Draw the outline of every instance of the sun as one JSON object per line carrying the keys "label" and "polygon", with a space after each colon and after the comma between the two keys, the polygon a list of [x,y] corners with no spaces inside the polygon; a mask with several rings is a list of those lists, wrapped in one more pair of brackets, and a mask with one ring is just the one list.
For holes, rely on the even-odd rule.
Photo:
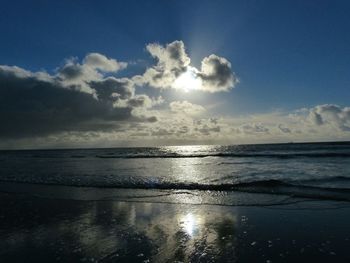
{"label": "sun", "polygon": [[192,90],[196,90],[200,89],[202,82],[201,84],[201,79],[197,77],[196,70],[195,68],[191,67],[190,67],[176,79],[174,83],[174,87],[177,89],[184,90],[182,91],[188,92]]}

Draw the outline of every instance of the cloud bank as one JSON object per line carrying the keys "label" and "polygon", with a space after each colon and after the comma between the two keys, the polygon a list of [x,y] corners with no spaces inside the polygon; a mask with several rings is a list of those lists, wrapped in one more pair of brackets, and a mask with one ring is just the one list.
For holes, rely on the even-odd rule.
{"label": "cloud bank", "polygon": [[334,104],[324,104],[287,112],[279,111],[262,114],[235,116],[228,116],[212,112],[215,105],[201,105],[190,100],[181,100],[163,96],[166,89],[172,89],[179,92],[193,90],[195,94],[202,93],[209,97],[213,93],[230,91],[239,82],[230,62],[225,58],[212,54],[202,59],[200,69],[193,66],[182,41],[175,41],[165,45],[154,43],[146,46],[146,50],[154,61],[153,65],[147,67],[139,74],[133,76],[121,77],[128,68],[128,63],[117,60],[98,53],[87,54],[83,59],[73,58],[66,59],[62,66],[49,73],[45,71],[34,72],[16,66],[0,65],[0,148],[65,147],[79,147],[145,145],[213,143],[220,144],[268,142],[337,140],[350,140],[350,108]]}
{"label": "cloud bank", "polygon": [[0,66],[0,138],[15,138],[41,136],[70,131],[90,131],[111,130],[119,126],[119,122],[127,121],[134,122],[153,121],[157,119],[153,116],[139,116],[133,113],[136,108],[148,107],[153,99],[144,94],[135,96],[134,82],[126,78],[104,77],[105,72],[116,72],[126,67],[126,63],[119,63],[113,59],[109,59],[100,54],[93,53],[87,55],[81,64],[74,60],[70,60],[53,75],[43,72],[34,73],[17,67]]}

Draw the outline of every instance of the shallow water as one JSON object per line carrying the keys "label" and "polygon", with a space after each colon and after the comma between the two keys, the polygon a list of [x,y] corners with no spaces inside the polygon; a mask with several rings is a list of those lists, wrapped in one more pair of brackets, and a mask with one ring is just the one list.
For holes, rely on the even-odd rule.
{"label": "shallow water", "polygon": [[34,198],[27,195],[15,194],[0,194],[1,213],[0,218],[0,262],[166,262],[349,262],[350,228],[349,218],[350,210],[348,203],[334,202],[305,202],[281,206],[265,207],[249,207],[146,203],[110,201],[80,201],[40,198]]}

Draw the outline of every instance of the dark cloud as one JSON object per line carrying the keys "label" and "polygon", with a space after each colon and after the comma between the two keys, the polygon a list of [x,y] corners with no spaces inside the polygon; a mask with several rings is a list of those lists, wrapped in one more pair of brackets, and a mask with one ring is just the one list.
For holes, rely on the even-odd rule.
{"label": "dark cloud", "polygon": [[158,121],[158,120],[156,116],[150,116],[152,117],[148,117],[147,120],[149,122],[153,123]]}
{"label": "dark cloud", "polygon": [[184,135],[189,133],[191,129],[186,125],[181,125],[183,126],[175,127],[176,126],[170,127],[165,128],[167,127],[162,128],[158,127],[153,130],[151,134],[153,136],[167,137],[170,136],[176,136],[180,137]]}
{"label": "dark cloud", "polygon": [[321,114],[318,113],[314,111],[311,111],[309,117],[314,124],[318,125],[322,125],[324,122],[322,118]]}
{"label": "dark cloud", "polygon": [[198,128],[195,128],[195,131],[197,131],[204,135],[209,135],[213,132],[217,133],[221,131],[221,130],[220,126],[210,127],[206,124]]}
{"label": "dark cloud", "polygon": [[183,71],[190,63],[190,59],[186,53],[184,43],[181,41],[175,41],[168,44],[164,47],[158,44],[151,44],[147,45],[147,49],[152,56],[157,59],[157,63],[156,68],[158,69],[174,71],[174,72],[178,71]]}
{"label": "dark cloud", "polygon": [[278,126],[279,130],[283,133],[291,133],[291,131],[288,127],[284,127],[283,124],[279,124]]}
{"label": "dark cloud", "polygon": [[127,101],[128,105],[132,106],[133,107],[143,107],[145,104],[148,97],[140,96],[138,97],[133,98]]}
{"label": "dark cloud", "polygon": [[210,118],[210,122],[214,124],[217,124],[218,122],[218,118]]}
{"label": "dark cloud", "polygon": [[84,73],[84,69],[81,65],[77,64],[69,63],[65,65],[59,70],[59,76],[63,79],[76,79],[82,77]]}
{"label": "dark cloud", "polygon": [[132,97],[134,95],[135,91],[133,85],[133,84],[130,80],[125,78],[121,79],[117,79],[113,77],[108,77],[108,78],[97,81],[93,81],[89,82],[90,87],[96,91],[98,99],[104,100],[107,101],[115,101],[119,99],[128,99]]}
{"label": "dark cloud", "polygon": [[242,125],[239,129],[241,133],[248,134],[260,134],[269,133],[269,128],[266,127],[262,124],[258,123],[255,123],[251,124],[246,124]]}
{"label": "dark cloud", "polygon": [[179,127],[177,131],[178,134],[185,134],[189,132],[190,130],[191,129],[187,126],[185,125],[180,127]]}
{"label": "dark cloud", "polygon": [[81,78],[83,80],[87,80],[95,78],[100,76],[99,72],[116,72],[126,67],[127,63],[123,62],[119,62],[114,59],[108,58],[102,54],[96,53],[91,53],[86,55],[82,63],[78,63],[77,59],[72,59],[68,60],[64,66],[58,70],[58,76],[63,80],[72,80]]}
{"label": "dark cloud", "polygon": [[115,93],[124,98],[132,98],[133,92],[128,83],[122,80],[118,80],[111,78],[104,79],[100,81],[91,82],[90,89],[94,90],[94,93],[88,93],[78,90],[75,85],[67,86],[54,77],[43,74],[33,73],[14,67],[0,66],[0,137],[5,138],[16,138],[38,136],[44,136],[57,133],[71,131],[85,131],[112,130],[120,125],[120,121],[148,121],[153,122],[157,120],[156,118],[148,117],[133,116],[132,112],[133,108],[131,104],[125,107],[115,107],[114,103],[118,98],[108,100],[109,96]]}
{"label": "dark cloud", "polygon": [[170,131],[164,128],[157,128],[159,129],[154,129],[156,130],[152,131],[151,135],[153,136],[157,136],[158,138],[158,136],[162,137],[165,136],[169,136],[175,133],[173,132],[175,131]]}
{"label": "dark cloud", "polygon": [[207,57],[202,60],[201,71],[196,74],[202,79],[202,89],[206,91],[211,92],[226,91],[233,87],[238,81],[233,72],[232,73],[231,63],[226,59],[213,54]]}

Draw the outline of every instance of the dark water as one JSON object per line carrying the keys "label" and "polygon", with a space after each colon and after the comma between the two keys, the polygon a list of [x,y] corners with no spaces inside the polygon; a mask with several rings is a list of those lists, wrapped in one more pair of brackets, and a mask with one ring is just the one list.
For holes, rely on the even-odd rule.
{"label": "dark water", "polygon": [[322,143],[314,144],[248,145],[244,146],[203,146],[138,148],[66,150],[0,151],[0,262],[230,262],[349,262],[350,226],[350,143]]}
{"label": "dark water", "polygon": [[76,186],[84,187],[89,189],[96,188],[129,189],[129,196],[135,194],[138,199],[150,195],[161,195],[165,192],[178,193],[183,191],[202,196],[209,195],[221,199],[221,203],[225,203],[224,199],[233,192],[267,193],[271,194],[334,200],[350,201],[350,143],[341,143],[280,144],[260,145],[215,146],[191,146],[140,148],[82,149],[66,150],[42,150],[0,151],[0,181],[7,182]]}

